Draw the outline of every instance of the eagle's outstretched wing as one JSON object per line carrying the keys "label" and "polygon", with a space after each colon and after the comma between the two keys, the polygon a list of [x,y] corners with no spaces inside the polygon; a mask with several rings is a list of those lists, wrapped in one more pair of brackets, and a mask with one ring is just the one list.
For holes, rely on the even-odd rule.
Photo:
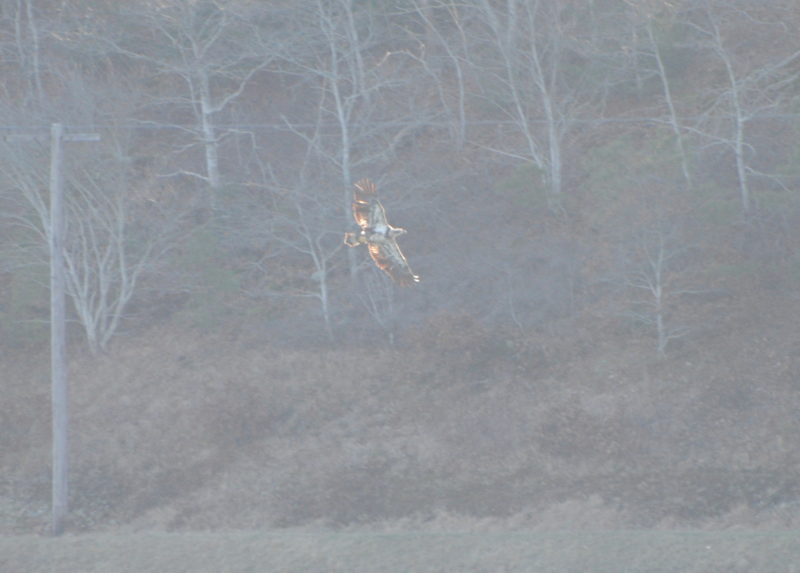
{"label": "eagle's outstretched wing", "polygon": [[386,238],[378,241],[372,241],[368,243],[368,249],[369,253],[376,265],[393,279],[398,284],[402,286],[409,286],[419,282],[419,276],[413,273],[405,257],[394,239],[390,238]]}
{"label": "eagle's outstretched wing", "polygon": [[354,184],[354,198],[352,204],[352,210],[354,219],[357,225],[363,230],[368,228],[373,229],[377,227],[387,225],[385,210],[381,203],[377,200],[377,194],[375,184],[370,180],[365,178],[360,180]]}

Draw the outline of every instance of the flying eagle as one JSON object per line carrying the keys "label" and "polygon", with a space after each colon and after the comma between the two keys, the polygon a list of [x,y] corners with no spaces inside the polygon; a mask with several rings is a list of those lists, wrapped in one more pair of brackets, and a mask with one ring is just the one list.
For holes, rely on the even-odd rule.
{"label": "flying eagle", "polygon": [[405,229],[391,226],[387,220],[385,210],[377,198],[375,185],[370,179],[363,179],[354,184],[354,196],[352,204],[353,217],[360,230],[356,232],[349,232],[345,234],[344,241],[350,248],[366,243],[370,255],[377,266],[392,278],[397,283],[402,286],[408,286],[419,282],[419,277],[413,273],[405,257],[396,242],[397,237],[406,233]]}

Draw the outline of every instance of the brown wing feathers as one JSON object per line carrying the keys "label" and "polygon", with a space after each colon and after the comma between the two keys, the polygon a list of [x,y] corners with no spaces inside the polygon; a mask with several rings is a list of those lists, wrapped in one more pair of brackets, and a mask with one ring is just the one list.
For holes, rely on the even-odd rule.
{"label": "brown wing feathers", "polygon": [[415,283],[419,282],[419,277],[412,272],[406,258],[402,253],[394,240],[385,240],[387,241],[373,242],[368,243],[368,250],[373,260],[377,266],[392,278],[395,282],[401,286],[409,286]]}
{"label": "brown wing feathers", "polygon": [[368,179],[363,179],[354,184],[354,198],[352,204],[352,212],[357,225],[363,230],[370,226],[370,213],[372,209],[371,205],[373,201],[377,201],[377,195],[374,183]]}

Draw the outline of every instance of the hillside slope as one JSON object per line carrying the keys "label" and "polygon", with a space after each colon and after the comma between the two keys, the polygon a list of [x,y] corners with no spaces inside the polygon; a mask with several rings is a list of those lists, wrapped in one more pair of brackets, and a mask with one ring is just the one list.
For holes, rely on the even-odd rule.
{"label": "hillside slope", "polygon": [[[727,302],[725,325],[703,335],[702,345],[689,339],[665,359],[656,359],[649,341],[584,321],[525,336],[482,328],[467,317],[439,316],[409,333],[394,347],[281,348],[262,338],[244,337],[231,325],[209,333],[183,329],[167,323],[118,342],[108,355],[97,358],[76,354],[70,364],[72,408],[72,528],[79,530],[129,528],[201,529],[283,527],[319,522],[337,526],[405,521],[422,527],[448,516],[447,524],[487,523],[510,528],[725,526],[799,527],[800,457],[794,445],[799,432],[797,382],[800,370],[796,315],[798,301],[774,299],[755,304],[735,297]],[[3,357],[7,398],[0,407],[3,431],[1,527],[4,533],[38,531],[46,524],[49,499],[49,397],[46,365],[34,354]]]}

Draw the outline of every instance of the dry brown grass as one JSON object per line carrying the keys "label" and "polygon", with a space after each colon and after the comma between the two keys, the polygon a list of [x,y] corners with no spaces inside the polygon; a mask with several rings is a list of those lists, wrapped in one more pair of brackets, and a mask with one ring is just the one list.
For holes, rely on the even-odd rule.
{"label": "dry brown grass", "polygon": [[[453,515],[455,530],[464,519],[488,520],[500,529],[675,527],[727,527],[790,528],[799,526],[800,458],[791,440],[798,430],[795,383],[800,369],[792,319],[772,314],[737,331],[722,331],[662,362],[654,358],[647,341],[605,337],[584,327],[571,338],[568,331],[522,336],[481,329],[466,317],[438,316],[394,351],[365,348],[291,349],[257,346],[244,337],[175,329],[167,324],[117,344],[108,355],[94,359],[74,352],[70,367],[72,410],[72,531],[227,529],[259,529],[323,523],[336,527],[410,522],[415,530]],[[7,400],[0,407],[4,429],[0,525],[6,534],[39,531],[46,526],[49,497],[49,398],[46,366],[36,355],[21,355],[8,361]],[[730,352],[741,339],[749,344]]]}

